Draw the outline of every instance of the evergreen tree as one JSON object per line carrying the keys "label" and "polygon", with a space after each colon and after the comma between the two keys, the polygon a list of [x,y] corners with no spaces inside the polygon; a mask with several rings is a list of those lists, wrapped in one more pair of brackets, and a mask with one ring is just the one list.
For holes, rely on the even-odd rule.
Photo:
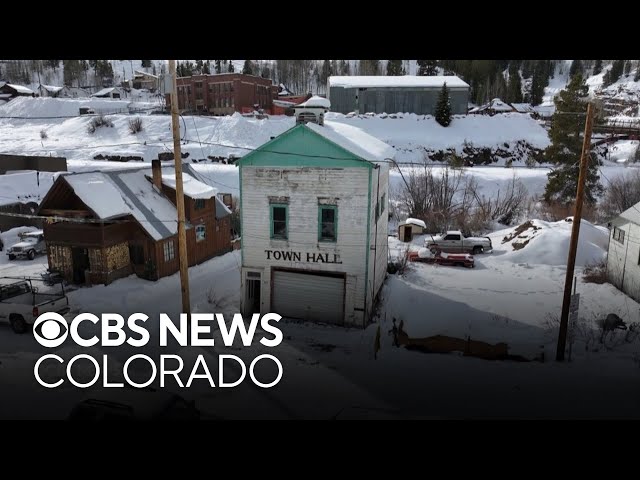
{"label": "evergreen tree", "polygon": [[215,70],[216,74],[218,74],[222,73],[221,60],[215,60]]}
{"label": "evergreen tree", "polygon": [[536,68],[532,75],[530,98],[530,103],[534,106],[541,104],[543,100],[545,86],[548,84],[548,77],[545,75],[544,68]]}
{"label": "evergreen tree", "polygon": [[388,60],[386,72],[386,75],[391,76],[399,76],[403,74],[402,71],[402,60]]}
{"label": "evergreen tree", "polygon": [[451,122],[451,107],[450,102],[449,91],[447,87],[445,82],[440,92],[437,104],[436,103],[435,117],[436,121],[442,126],[447,127]]}
{"label": "evergreen tree", "polygon": [[595,60],[594,66],[593,69],[593,75],[597,75],[597,74],[601,73],[602,69],[602,60]]}
{"label": "evergreen tree", "polygon": [[533,69],[532,62],[531,60],[524,60],[522,63],[522,70],[521,75],[522,73],[522,78],[525,79],[531,78]]}
{"label": "evergreen tree", "polygon": [[625,60],[614,60],[611,68],[609,71],[609,79],[610,83],[615,83],[619,79],[622,74],[624,70],[624,66]]}
{"label": "evergreen tree", "polygon": [[228,60],[228,65],[227,69],[228,73],[233,73],[235,70],[233,63],[231,60]]}
{"label": "evergreen tree", "polygon": [[349,62],[348,62],[344,60],[340,60],[339,69],[339,75],[346,76],[350,75],[350,67]]}
{"label": "evergreen tree", "polygon": [[333,75],[332,66],[332,61],[328,60],[324,60],[322,64],[322,66],[320,74],[320,81],[325,88],[327,84],[329,76]]}
{"label": "evergreen tree", "polygon": [[196,60],[194,71],[194,73],[199,74],[201,75],[204,64],[205,63],[201,60]]}
{"label": "evergreen tree", "polygon": [[[575,199],[582,148],[585,115],[574,115],[578,112],[586,113],[587,107],[585,100],[588,95],[588,88],[581,74],[576,74],[570,81],[565,90],[561,91],[554,101],[556,107],[550,132],[550,139],[552,143],[544,152],[545,160],[557,166],[548,175],[548,182],[545,189],[544,197],[547,202],[556,200],[564,203],[568,203]],[[594,161],[589,161],[585,190],[585,201],[589,204],[594,204],[598,195],[602,192],[602,187],[599,183],[598,166]]]}
{"label": "evergreen tree", "polygon": [[625,75],[629,75],[631,70],[631,62],[630,60],[626,60],[626,61],[624,64],[624,73]]}
{"label": "evergreen tree", "polygon": [[569,77],[572,78],[577,74],[583,75],[584,74],[584,70],[582,62],[580,59],[577,59],[572,61],[569,72]]}
{"label": "evergreen tree", "polygon": [[[211,73],[210,62],[208,59],[206,62],[204,62],[202,69],[202,73],[207,75]],[[154,72],[155,70],[155,65],[154,67]]]}
{"label": "evergreen tree", "polygon": [[423,76],[437,76],[437,60],[417,60],[418,70],[418,75]]}
{"label": "evergreen tree", "polygon": [[640,81],[640,61],[639,61],[636,67],[635,75],[633,80],[637,82]]}
{"label": "evergreen tree", "polygon": [[252,60],[245,60],[242,71],[242,74],[251,75],[253,75],[253,65],[251,61]]}
{"label": "evergreen tree", "polygon": [[142,68],[150,68],[152,65],[151,60],[141,60],[141,64]]}
{"label": "evergreen tree", "polygon": [[509,77],[507,85],[507,90],[506,99],[507,103],[520,103],[523,101],[522,90],[522,85],[519,71],[516,63],[512,63],[509,68]]}

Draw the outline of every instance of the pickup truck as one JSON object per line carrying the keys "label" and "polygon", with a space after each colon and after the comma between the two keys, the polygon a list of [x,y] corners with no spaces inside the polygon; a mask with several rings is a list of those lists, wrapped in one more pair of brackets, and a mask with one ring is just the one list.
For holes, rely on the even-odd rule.
{"label": "pickup truck", "polygon": [[448,231],[444,234],[425,238],[424,246],[433,252],[438,251],[448,253],[470,253],[474,255],[492,251],[492,243],[489,237],[466,237],[459,231]]}
{"label": "pickup truck", "polygon": [[26,333],[29,328],[42,313],[49,312],[56,312],[62,314],[69,312],[68,297],[63,293],[42,293],[33,287],[31,280],[17,280],[3,277],[0,281],[0,319],[8,319],[14,332],[20,334]]}

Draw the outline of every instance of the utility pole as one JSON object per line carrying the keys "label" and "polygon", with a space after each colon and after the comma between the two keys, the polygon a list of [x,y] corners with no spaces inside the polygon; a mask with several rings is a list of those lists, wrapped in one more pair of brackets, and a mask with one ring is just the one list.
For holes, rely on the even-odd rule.
{"label": "utility pole", "polygon": [[571,296],[571,290],[575,265],[584,196],[584,189],[587,173],[593,118],[592,104],[588,102],[586,120],[577,189],[575,211],[572,226],[572,231],[569,250],[561,316],[557,347],[556,358],[557,361],[564,361],[564,356],[568,326],[568,320]]}
{"label": "utility pole", "polygon": [[177,89],[176,60],[169,60],[169,74],[171,78],[172,85],[171,94],[171,107],[172,127],[174,146],[174,156],[176,187],[176,203],[178,218],[178,243],[180,275],[182,298],[182,313],[191,314],[190,304],[187,247],[185,223],[185,214],[183,188],[181,147],[178,106]]}

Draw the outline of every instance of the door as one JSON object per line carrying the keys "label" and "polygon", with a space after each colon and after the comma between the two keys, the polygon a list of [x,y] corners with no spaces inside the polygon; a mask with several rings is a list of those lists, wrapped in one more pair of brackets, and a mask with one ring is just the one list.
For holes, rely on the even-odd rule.
{"label": "door", "polygon": [[246,272],[245,283],[245,302],[244,315],[251,315],[255,313],[261,313],[261,276],[260,272]]}
{"label": "door", "polygon": [[404,241],[406,242],[410,242],[412,239],[412,226],[410,225],[406,225],[402,228],[404,228]]}
{"label": "door", "polygon": [[274,270],[272,284],[272,311],[284,317],[326,323],[342,324],[344,319],[345,278],[342,274],[335,275],[315,273],[308,273]]}
{"label": "door", "polygon": [[462,253],[462,248],[461,235],[457,234],[449,234],[444,237],[442,244],[442,250],[449,253]]}
{"label": "door", "polygon": [[74,247],[72,250],[73,281],[73,283],[78,284],[84,284],[86,281],[85,271],[90,269],[89,258],[87,249]]}

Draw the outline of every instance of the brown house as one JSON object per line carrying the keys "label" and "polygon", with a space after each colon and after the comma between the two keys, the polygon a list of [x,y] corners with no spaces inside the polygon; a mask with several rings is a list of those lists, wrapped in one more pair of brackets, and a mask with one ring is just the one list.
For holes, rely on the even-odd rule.
{"label": "brown house", "polygon": [[[177,87],[178,105],[180,110],[192,110],[205,112],[216,115],[229,115],[235,112],[246,113],[257,109],[261,109],[270,114],[273,107],[273,100],[278,98],[278,87],[269,79],[256,76],[236,73],[210,75],[196,75],[189,77],[181,77],[177,79]],[[167,109],[171,106],[170,94],[165,94]]]}
{"label": "brown house", "polygon": [[[154,160],[151,168],[81,173],[59,176],[39,206],[38,214],[51,217],[43,226],[50,269],[58,269],[67,281],[77,284],[108,284],[114,280],[134,273],[141,277],[153,280],[178,272],[177,210],[175,204],[175,179],[173,167],[161,167],[159,160]],[[183,175],[185,202],[188,263],[192,266],[231,250],[230,225],[230,212],[217,196],[217,189],[205,183],[202,177],[188,164],[184,164]]]}

